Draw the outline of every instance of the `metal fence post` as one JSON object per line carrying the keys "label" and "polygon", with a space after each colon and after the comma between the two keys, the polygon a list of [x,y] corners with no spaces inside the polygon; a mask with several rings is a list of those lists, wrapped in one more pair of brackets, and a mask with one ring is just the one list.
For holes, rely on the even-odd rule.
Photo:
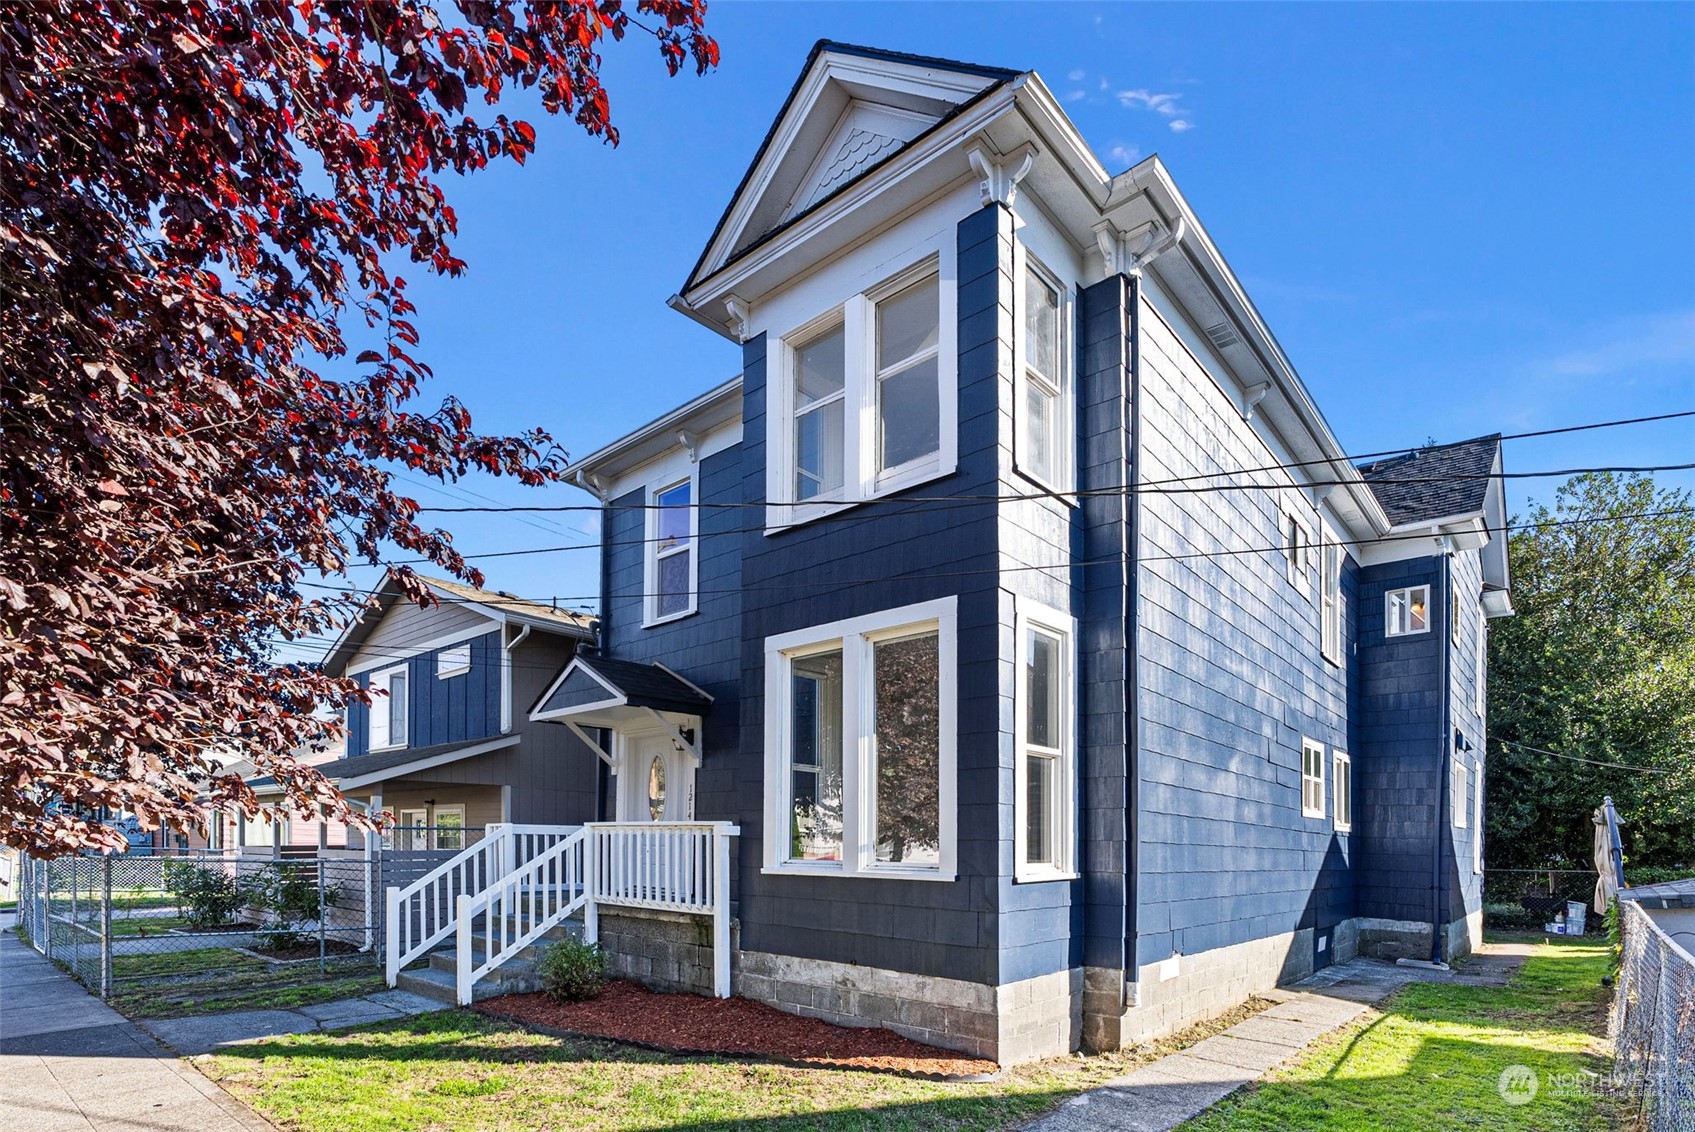
{"label": "metal fence post", "polygon": [[103,1001],[110,997],[112,970],[112,859],[110,854],[103,854],[101,859],[102,865],[102,897],[99,908],[100,920],[100,995]]}
{"label": "metal fence post", "polygon": [[321,856],[316,860],[318,906],[318,942],[320,974],[324,972],[326,965],[326,935],[325,930],[326,904],[324,887],[325,883],[325,864]]}

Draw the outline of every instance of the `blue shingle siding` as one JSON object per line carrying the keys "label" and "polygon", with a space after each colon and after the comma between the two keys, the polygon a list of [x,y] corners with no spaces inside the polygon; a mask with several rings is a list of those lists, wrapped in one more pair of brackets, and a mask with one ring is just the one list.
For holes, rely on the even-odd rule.
{"label": "blue shingle siding", "polygon": [[[445,680],[436,676],[436,660],[441,649],[421,653],[406,659],[409,689],[408,724],[408,747],[423,747],[493,736],[500,733],[501,655],[499,630],[471,638],[471,670]],[[349,731],[347,753],[349,757],[368,753],[369,709],[358,703],[348,707]],[[369,673],[356,677],[362,687],[368,686]]]}
{"label": "blue shingle siding", "polygon": [[[1289,581],[1278,524],[1286,506],[1298,506],[1315,525],[1316,514],[1284,475],[1288,491],[1253,487],[1224,491],[1139,493],[1141,533],[1136,620],[1142,730],[1138,842],[1142,849],[1136,910],[1138,965],[1305,928],[1327,928],[1355,913],[1348,835],[1334,829],[1332,752],[1357,750],[1349,726],[1350,664],[1333,665],[1321,658],[1318,562],[1296,584]],[[1145,301],[1138,312],[1139,484],[1157,483],[1278,463],[1155,306]],[[1302,737],[1325,745],[1325,817],[1303,817],[1301,805]],[[1253,476],[1258,483],[1278,482],[1278,476]]]}

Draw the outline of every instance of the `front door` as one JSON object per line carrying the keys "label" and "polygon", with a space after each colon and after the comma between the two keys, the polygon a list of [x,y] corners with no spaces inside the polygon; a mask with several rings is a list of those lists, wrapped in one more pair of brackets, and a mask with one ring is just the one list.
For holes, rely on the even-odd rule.
{"label": "front door", "polygon": [[694,770],[688,752],[679,749],[678,740],[663,734],[627,736],[624,743],[624,773],[620,774],[618,821],[625,822],[692,821],[694,806]]}

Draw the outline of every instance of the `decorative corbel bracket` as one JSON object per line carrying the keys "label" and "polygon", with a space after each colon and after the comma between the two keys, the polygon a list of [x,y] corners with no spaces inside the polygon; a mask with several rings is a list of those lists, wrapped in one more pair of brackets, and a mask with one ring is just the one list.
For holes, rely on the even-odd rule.
{"label": "decorative corbel bracket", "polygon": [[1150,221],[1129,232],[1122,232],[1110,221],[1104,221],[1094,228],[1098,248],[1103,258],[1106,277],[1118,274],[1139,278],[1148,264],[1179,244],[1186,232],[1186,221],[1181,217],[1169,228],[1156,221]]}
{"label": "decorative corbel bracket", "polygon": [[967,158],[978,179],[983,206],[997,203],[1011,208],[1016,198],[1018,184],[1032,169],[1036,152],[1035,148],[1027,143],[1005,156],[996,156],[985,144],[979,143],[967,151]]}
{"label": "decorative corbel bracket", "polygon": [[725,306],[735,323],[735,329],[738,342],[745,343],[750,333],[750,323],[751,307],[747,302],[732,294],[726,297],[723,301]]}
{"label": "decorative corbel bracket", "polygon": [[699,462],[700,435],[688,430],[679,429],[676,434],[676,438],[688,453],[691,464]]}
{"label": "decorative corbel bracket", "polygon": [[1251,422],[1260,404],[1271,391],[1274,383],[1266,381],[1247,387],[1244,391],[1242,415],[1244,422]]}

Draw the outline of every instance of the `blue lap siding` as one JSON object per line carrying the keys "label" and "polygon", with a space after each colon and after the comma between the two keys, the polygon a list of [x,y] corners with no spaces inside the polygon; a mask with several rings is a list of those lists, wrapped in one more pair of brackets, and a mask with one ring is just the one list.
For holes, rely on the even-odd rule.
{"label": "blue lap siding", "polygon": [[[420,653],[405,660],[409,686],[408,747],[423,747],[495,736],[501,730],[501,654],[499,629],[471,639],[471,670],[442,680],[436,676],[436,659],[441,650]],[[369,709],[360,703],[349,704],[348,757],[368,753]],[[362,688],[369,685],[369,672],[357,677]]]}

